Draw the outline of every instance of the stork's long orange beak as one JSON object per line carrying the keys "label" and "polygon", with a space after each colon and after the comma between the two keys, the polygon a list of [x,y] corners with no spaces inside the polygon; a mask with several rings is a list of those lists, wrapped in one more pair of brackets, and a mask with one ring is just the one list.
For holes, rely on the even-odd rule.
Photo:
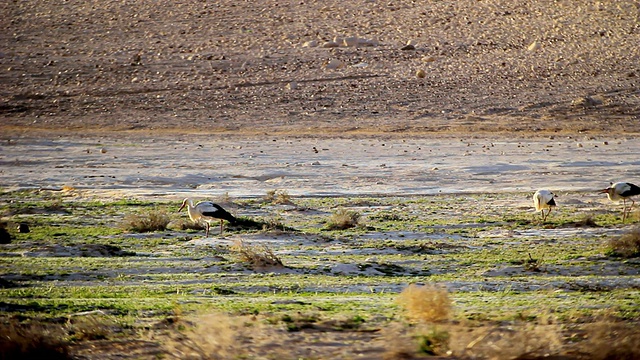
{"label": "stork's long orange beak", "polygon": [[183,203],[177,212],[179,212],[184,208],[186,203],[183,202]]}
{"label": "stork's long orange beak", "polygon": [[608,193],[610,189],[611,188],[608,188],[600,190],[599,189],[598,193]]}

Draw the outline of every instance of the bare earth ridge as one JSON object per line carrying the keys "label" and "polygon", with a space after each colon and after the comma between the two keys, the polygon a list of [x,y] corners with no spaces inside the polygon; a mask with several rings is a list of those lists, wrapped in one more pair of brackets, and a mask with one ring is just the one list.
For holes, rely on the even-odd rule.
{"label": "bare earth ridge", "polygon": [[[3,15],[0,58],[0,110],[3,132],[45,130],[83,133],[116,130],[257,134],[436,134],[444,132],[487,134],[592,133],[638,133],[640,102],[638,84],[640,57],[640,13],[637,1],[584,2],[564,1],[523,3],[514,1],[406,1],[378,2],[365,0],[348,2],[261,1],[173,2],[152,1],[120,3],[97,1],[51,4],[40,1],[7,2],[0,6]],[[324,43],[335,40],[337,47],[323,47]],[[409,41],[415,49],[402,50]]]}

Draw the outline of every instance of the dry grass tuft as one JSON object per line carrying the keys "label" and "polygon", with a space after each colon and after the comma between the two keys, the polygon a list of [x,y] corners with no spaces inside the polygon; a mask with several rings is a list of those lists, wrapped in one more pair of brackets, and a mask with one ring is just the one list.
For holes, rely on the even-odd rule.
{"label": "dry grass tuft", "polygon": [[580,345],[578,351],[587,355],[592,359],[602,360],[609,359],[640,359],[640,332],[638,332],[636,324],[624,323],[614,321],[602,320],[585,326],[587,342]]}
{"label": "dry grass tuft", "polygon": [[152,211],[147,214],[128,214],[123,220],[121,227],[128,231],[141,233],[145,232],[162,231],[166,230],[170,220],[169,216],[166,212],[160,211]]}
{"label": "dry grass tuft", "polygon": [[400,293],[396,301],[405,309],[406,316],[413,320],[426,323],[437,322],[443,322],[449,319],[452,309],[452,302],[446,289],[438,286],[432,285],[419,286],[412,283]]}
{"label": "dry grass tuft", "polygon": [[170,334],[171,338],[165,342],[165,347],[166,351],[177,359],[230,359],[237,355],[241,348],[238,339],[241,326],[240,319],[221,314],[208,314],[199,316],[190,323],[196,324],[182,332]]}
{"label": "dry grass tuft", "polygon": [[66,330],[69,336],[72,341],[102,340],[109,339],[115,332],[117,327],[116,324],[106,318],[93,315],[87,316],[77,316],[70,318],[66,325]]}
{"label": "dry grass tuft", "polygon": [[616,238],[609,240],[608,245],[607,254],[611,256],[623,257],[624,258],[640,257],[640,226],[638,226],[633,228],[628,232]]}
{"label": "dry grass tuft", "polygon": [[268,190],[264,198],[265,203],[266,202],[274,204],[292,204],[291,198],[287,191],[285,190],[279,190],[275,189],[277,190]]}
{"label": "dry grass tuft", "polygon": [[8,324],[0,324],[0,359],[36,359],[67,360],[74,359],[69,353],[68,344],[61,340],[64,335],[61,328],[41,325],[23,325],[12,322]]}
{"label": "dry grass tuft", "polygon": [[327,230],[342,230],[352,228],[358,225],[360,219],[360,215],[357,211],[340,208],[335,211],[332,215],[327,224]]}
{"label": "dry grass tuft", "polygon": [[535,259],[530,255],[532,254],[528,253],[528,259],[524,259],[523,264],[524,270],[534,272],[541,272],[542,270],[540,266],[541,266],[542,262],[540,259]]}
{"label": "dry grass tuft", "polygon": [[249,265],[252,269],[279,268],[283,267],[282,261],[267,246],[256,246],[250,245],[241,240],[237,240],[231,248],[232,251],[236,253],[240,261]]}
{"label": "dry grass tuft", "polygon": [[450,350],[453,355],[464,358],[501,359],[540,359],[551,356],[559,356],[562,351],[562,327],[558,325],[545,325],[528,323],[505,326],[496,326],[490,325],[471,328],[462,326],[450,327],[449,332],[451,336],[449,343]]}

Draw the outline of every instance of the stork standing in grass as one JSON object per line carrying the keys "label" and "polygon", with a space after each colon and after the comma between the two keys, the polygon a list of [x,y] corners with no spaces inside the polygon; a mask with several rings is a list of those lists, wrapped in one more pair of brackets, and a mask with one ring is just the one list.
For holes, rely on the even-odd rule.
{"label": "stork standing in grass", "polygon": [[179,212],[186,206],[187,206],[190,219],[194,222],[197,223],[201,221],[206,224],[206,231],[205,236],[208,237],[210,226],[210,222],[216,220],[220,220],[220,235],[223,231],[223,222],[226,220],[233,224],[236,222],[236,218],[220,206],[219,205],[209,201],[198,202],[195,206],[190,198],[185,198],[178,212]]}
{"label": "stork standing in grass", "polygon": [[[599,191],[599,193],[606,193],[610,201],[623,201],[623,218],[622,220],[624,223],[635,203],[633,199],[630,198],[633,196],[640,195],[640,187],[630,183],[624,182],[619,182],[615,183],[610,183],[610,186],[607,188]],[[626,203],[627,197],[631,201],[631,205],[627,209]]]}
{"label": "stork standing in grass", "polygon": [[[556,203],[554,199],[557,196],[550,191],[541,189],[536,191],[533,196],[533,201],[536,212],[541,212],[543,223],[550,213],[552,208],[556,206]],[[545,209],[548,210],[545,215]]]}

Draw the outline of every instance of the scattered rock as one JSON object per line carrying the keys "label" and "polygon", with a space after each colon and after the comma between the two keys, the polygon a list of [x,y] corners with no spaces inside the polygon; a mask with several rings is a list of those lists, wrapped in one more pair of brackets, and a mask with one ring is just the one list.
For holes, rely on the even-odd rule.
{"label": "scattered rock", "polygon": [[435,61],[435,58],[432,56],[426,56],[422,58],[422,61],[426,63],[433,62]]}
{"label": "scattered rock", "polygon": [[140,54],[136,54],[132,57],[131,66],[138,66],[142,65],[141,59],[141,55]]}
{"label": "scattered rock", "polygon": [[343,39],[343,45],[349,47],[355,47],[360,45],[359,38],[357,37],[347,37]]}
{"label": "scattered rock", "polygon": [[419,69],[416,73],[416,76],[419,78],[424,78],[426,77],[426,73],[423,69]]}
{"label": "scattered rock", "polygon": [[105,148],[101,148],[100,151],[102,154],[107,153],[107,149]]}
{"label": "scattered rock", "polygon": [[314,40],[310,40],[312,41],[308,41],[303,44],[302,47],[317,47],[318,45],[318,41]]}
{"label": "scattered rock", "polygon": [[329,41],[324,43],[320,46],[323,48],[335,48],[340,46],[339,43],[337,43],[333,41]]}
{"label": "scattered rock", "polygon": [[293,82],[289,82],[286,86],[287,90],[293,90],[297,89],[298,86],[296,82],[294,80]]}
{"label": "scattered rock", "polygon": [[572,106],[581,107],[592,107],[597,106],[602,104],[602,100],[598,98],[587,96],[576,99],[574,99],[571,103]]}
{"label": "scattered rock", "polygon": [[341,61],[336,59],[332,59],[325,64],[325,68],[327,69],[331,69],[332,70],[342,68],[344,65]]}
{"label": "scattered rock", "polygon": [[400,49],[403,50],[416,50],[415,45],[411,44],[408,44],[404,46]]}
{"label": "scattered rock", "polygon": [[527,50],[531,52],[537,51],[540,47],[540,44],[536,41],[534,41],[528,46]]}

